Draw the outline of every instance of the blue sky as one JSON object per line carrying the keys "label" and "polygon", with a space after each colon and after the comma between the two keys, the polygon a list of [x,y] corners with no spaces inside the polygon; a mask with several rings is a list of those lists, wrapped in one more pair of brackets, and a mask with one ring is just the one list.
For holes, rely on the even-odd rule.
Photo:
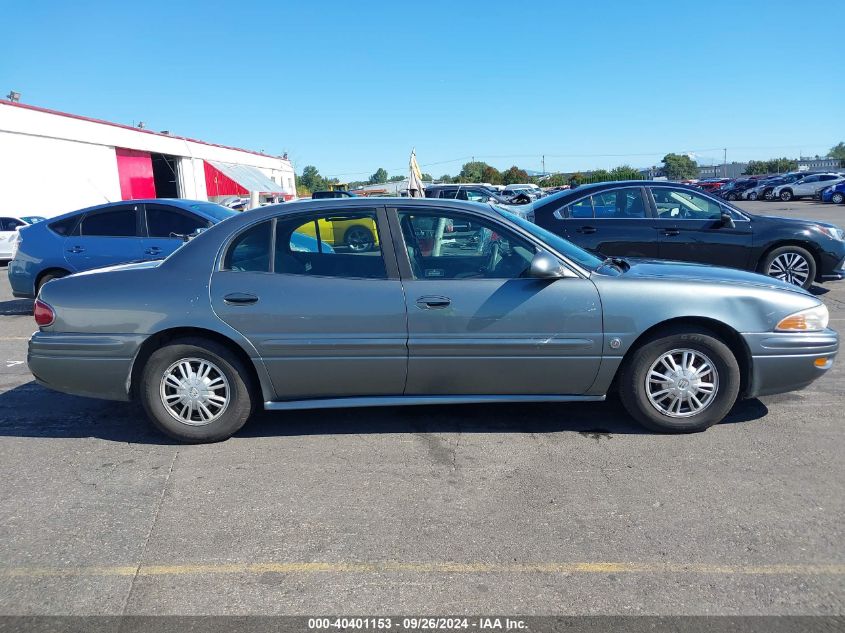
{"label": "blue sky", "polygon": [[313,163],[322,173],[353,181],[384,167],[393,174],[404,173],[413,146],[425,172],[455,174],[471,156],[505,169],[512,164],[539,170],[545,153],[547,171],[656,164],[665,152],[695,151],[701,163],[722,162],[722,147],[728,147],[728,160],[822,153],[845,137],[845,74],[842,55],[845,2],[819,3],[818,12],[793,1],[699,2],[628,0],[616,2],[240,2],[146,0],[141,3],[103,2],[14,2],[6,4],[0,64],[0,92],[21,91],[25,103],[126,123],[143,120],[148,128],[278,154],[287,151],[298,169]]}

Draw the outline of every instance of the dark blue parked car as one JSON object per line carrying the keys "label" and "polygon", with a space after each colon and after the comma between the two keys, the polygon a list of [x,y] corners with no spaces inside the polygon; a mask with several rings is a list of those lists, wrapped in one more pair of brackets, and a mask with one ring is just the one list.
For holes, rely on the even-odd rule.
{"label": "dark blue parked car", "polygon": [[840,183],[830,187],[828,187],[821,191],[820,195],[822,202],[831,202],[837,204],[845,203],[845,183]]}
{"label": "dark blue parked car", "polygon": [[17,297],[35,297],[42,285],[48,281],[78,272],[122,263],[163,259],[180,247],[188,237],[234,215],[235,211],[210,202],[175,199],[152,199],[116,202],[76,211],[27,227],[20,231],[20,239],[14,260],[9,265],[8,272],[13,294]]}

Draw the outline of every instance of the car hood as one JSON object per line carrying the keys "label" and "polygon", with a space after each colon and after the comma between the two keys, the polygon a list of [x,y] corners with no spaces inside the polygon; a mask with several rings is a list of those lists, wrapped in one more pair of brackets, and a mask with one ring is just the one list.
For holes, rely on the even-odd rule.
{"label": "car hood", "polygon": [[624,258],[631,267],[621,275],[627,278],[656,278],[679,281],[697,281],[717,284],[746,286],[762,288],[783,290],[810,295],[807,291],[797,286],[763,275],[737,269],[705,265],[688,262],[669,261],[640,258]]}
{"label": "car hood", "polygon": [[801,226],[805,228],[809,226],[817,226],[831,228],[841,228],[837,225],[821,221],[795,218],[790,218],[779,216],[749,214],[745,214],[750,216],[752,219],[776,222],[780,224],[787,224],[796,226]]}

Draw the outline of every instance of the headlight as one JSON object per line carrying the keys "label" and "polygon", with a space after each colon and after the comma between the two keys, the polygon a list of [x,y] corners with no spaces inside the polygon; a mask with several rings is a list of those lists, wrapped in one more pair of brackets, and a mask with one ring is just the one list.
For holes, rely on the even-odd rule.
{"label": "headlight", "polygon": [[818,228],[821,232],[835,240],[840,241],[845,241],[845,230],[837,227],[830,227],[820,226],[816,228]]}
{"label": "headlight", "polygon": [[775,328],[776,331],[791,332],[808,332],[824,330],[827,326],[829,321],[829,313],[825,304],[820,305],[791,314],[780,321]]}

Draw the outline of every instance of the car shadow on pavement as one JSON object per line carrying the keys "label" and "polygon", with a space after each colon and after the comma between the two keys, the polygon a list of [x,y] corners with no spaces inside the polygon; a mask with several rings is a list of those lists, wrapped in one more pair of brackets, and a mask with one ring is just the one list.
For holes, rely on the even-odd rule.
{"label": "car shadow on pavement", "polygon": [[[287,412],[258,412],[235,437],[248,438],[314,435],[432,433],[539,433],[576,432],[586,436],[627,435],[651,433],[632,421],[616,398],[604,402],[556,404],[541,403],[441,405],[312,410]],[[153,429],[138,404],[106,401],[72,396],[51,391],[32,381],[0,394],[0,437],[65,438],[95,438],[119,442],[166,445],[175,443]],[[734,424],[758,420],[768,413],[767,407],[757,399],[739,402],[722,424]]]}
{"label": "car shadow on pavement", "polygon": [[0,316],[33,315],[33,305],[34,301],[31,299],[14,299],[12,300],[0,301]]}

